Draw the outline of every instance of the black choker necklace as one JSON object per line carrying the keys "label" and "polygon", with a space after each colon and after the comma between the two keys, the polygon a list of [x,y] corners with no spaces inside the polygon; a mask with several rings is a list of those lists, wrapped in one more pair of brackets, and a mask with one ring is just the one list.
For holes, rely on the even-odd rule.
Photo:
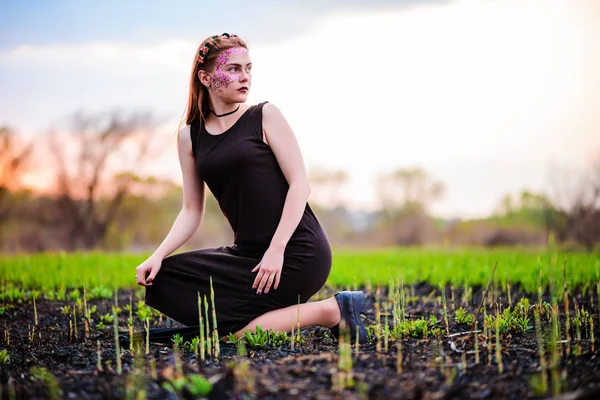
{"label": "black choker necklace", "polygon": [[219,115],[215,113],[211,108],[209,111],[217,117],[222,117],[233,114],[234,113],[239,110],[240,106],[239,104],[238,107],[234,110],[230,112]]}

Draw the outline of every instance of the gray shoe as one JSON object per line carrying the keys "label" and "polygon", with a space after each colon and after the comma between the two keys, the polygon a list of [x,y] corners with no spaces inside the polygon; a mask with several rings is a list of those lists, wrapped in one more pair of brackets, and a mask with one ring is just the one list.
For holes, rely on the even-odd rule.
{"label": "gray shoe", "polygon": [[[358,326],[359,343],[364,345],[367,341],[367,332],[360,316],[361,313],[365,312],[364,293],[361,291],[344,291],[334,294],[340,308],[342,319],[350,330],[350,335],[352,343],[356,341],[357,328]],[[339,323],[330,329],[332,334],[335,338],[339,338]]]}

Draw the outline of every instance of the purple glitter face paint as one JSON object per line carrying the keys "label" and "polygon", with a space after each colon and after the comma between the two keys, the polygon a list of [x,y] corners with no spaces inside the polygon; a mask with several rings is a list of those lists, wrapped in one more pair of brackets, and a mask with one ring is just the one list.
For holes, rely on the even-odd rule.
{"label": "purple glitter face paint", "polygon": [[226,74],[224,70],[225,65],[227,65],[231,56],[234,55],[239,55],[248,56],[248,51],[242,47],[235,47],[222,52],[219,56],[217,60],[214,73],[211,76],[211,87],[219,93],[220,93],[232,83],[239,80],[239,74],[233,73]]}

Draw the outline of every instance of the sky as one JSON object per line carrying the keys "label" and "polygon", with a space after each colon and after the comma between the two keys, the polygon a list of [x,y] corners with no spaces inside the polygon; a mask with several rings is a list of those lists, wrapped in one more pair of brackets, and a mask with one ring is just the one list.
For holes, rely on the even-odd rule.
{"label": "sky", "polygon": [[[315,166],[348,170],[350,180],[343,191],[347,204],[354,209],[372,209],[378,206],[375,184],[377,176],[397,168],[423,167],[433,179],[446,183],[446,196],[431,208],[436,215],[447,217],[482,217],[494,211],[505,193],[517,194],[524,189],[548,192],[552,166],[577,173],[585,169],[594,153],[600,150],[600,2],[593,0],[559,0],[249,1],[207,2],[199,1],[29,1],[3,0],[0,16],[0,125],[8,125],[24,137],[33,138],[61,125],[76,110],[95,112],[119,107],[125,110],[151,109],[165,120],[158,134],[170,144],[147,172],[182,183],[173,136],[186,105],[191,61],[200,42],[207,36],[223,32],[236,33],[247,40],[254,66],[250,105],[267,100],[280,107],[298,138],[307,168]],[[30,183],[39,185],[50,180],[40,174],[29,177]]]}

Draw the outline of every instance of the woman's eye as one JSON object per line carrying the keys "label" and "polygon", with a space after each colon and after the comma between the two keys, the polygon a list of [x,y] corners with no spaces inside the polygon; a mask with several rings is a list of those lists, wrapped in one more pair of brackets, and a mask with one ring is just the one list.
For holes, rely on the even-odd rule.
{"label": "woman's eye", "polygon": [[237,71],[237,67],[232,67],[228,70],[232,72],[233,72]]}

